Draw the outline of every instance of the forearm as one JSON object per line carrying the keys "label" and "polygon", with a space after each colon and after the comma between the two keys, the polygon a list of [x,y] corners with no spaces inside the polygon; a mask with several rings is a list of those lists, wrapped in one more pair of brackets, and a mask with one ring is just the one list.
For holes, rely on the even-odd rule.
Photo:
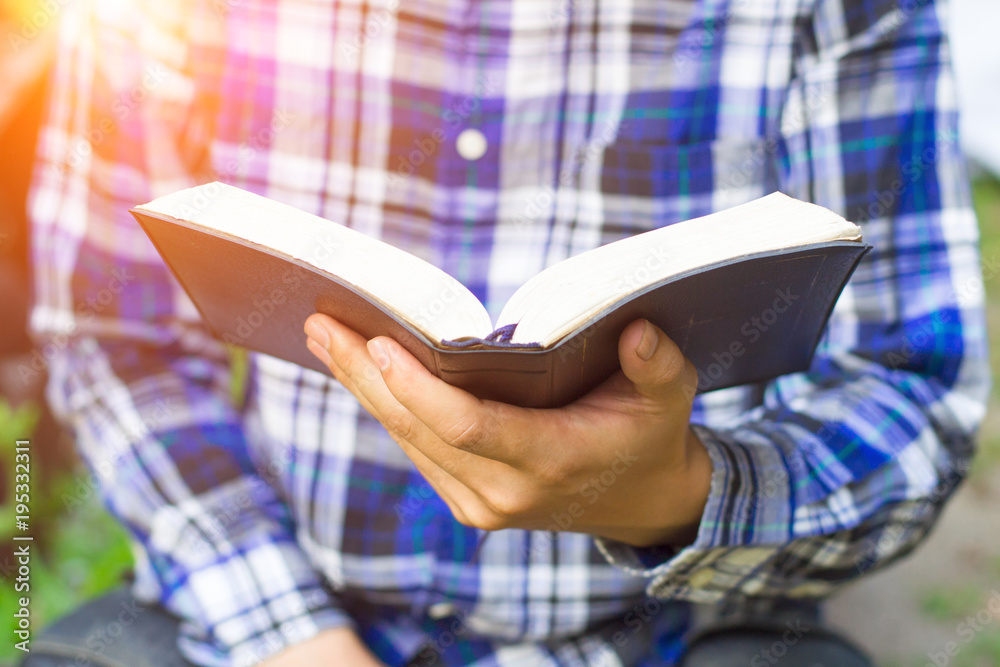
{"label": "forearm", "polygon": [[354,667],[384,667],[383,663],[379,661],[363,643],[354,631],[347,626],[324,631],[309,640],[288,648],[262,663],[262,667],[299,667],[303,665],[328,666],[347,665]]}

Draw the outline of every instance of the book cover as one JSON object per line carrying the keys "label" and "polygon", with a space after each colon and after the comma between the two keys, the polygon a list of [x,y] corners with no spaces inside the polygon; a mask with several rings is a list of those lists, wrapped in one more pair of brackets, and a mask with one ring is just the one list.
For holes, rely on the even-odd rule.
{"label": "book cover", "polygon": [[326,313],[369,339],[384,334],[399,342],[438,377],[481,398],[540,408],[561,406],[586,393],[618,370],[617,342],[626,324],[643,316],[664,330],[698,369],[699,393],[806,370],[837,297],[869,245],[853,241],[833,241],[744,256],[676,275],[634,293],[593,315],[587,322],[550,347],[510,346],[483,340],[453,344],[430,340],[418,329],[357,288],[306,263],[244,240],[207,230],[167,216],[133,208],[132,212],[218,339],[332,375],[307,349],[303,323],[314,312]]}

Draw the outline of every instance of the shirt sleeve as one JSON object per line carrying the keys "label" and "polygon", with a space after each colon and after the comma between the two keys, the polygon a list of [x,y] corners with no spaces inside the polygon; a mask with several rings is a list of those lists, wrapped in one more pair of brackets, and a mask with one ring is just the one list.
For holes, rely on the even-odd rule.
{"label": "shirt sleeve", "polygon": [[736,596],[820,596],[846,581],[891,562],[913,549],[930,529],[945,502],[966,473],[990,385],[977,228],[957,135],[957,119],[942,3],[922,0],[818,0],[810,17],[802,23],[793,79],[784,105],[780,137],[771,143],[785,193],[827,206],[862,226],[865,240],[873,246],[839,300],[808,372],[781,377],[766,386],[762,404],[725,429],[694,426],[714,464],[710,493],[695,542],[683,549],[636,549],[606,539],[597,542],[609,561],[650,578],[650,594],[710,603]]}
{"label": "shirt sleeve", "polygon": [[110,511],[127,527],[137,546],[138,591],[183,618],[180,645],[193,663],[208,665],[250,665],[325,629],[351,623],[295,541],[292,514],[278,493],[276,461],[266,459],[249,444],[243,416],[231,396],[231,364],[226,349],[207,334],[198,316],[127,209],[173,190],[219,176],[205,170],[213,110],[210,74],[221,47],[204,32],[221,22],[209,3],[86,0],[65,6],[46,120],[40,139],[31,209],[34,236],[35,300],[31,326],[40,346],[26,373],[49,372],[48,396],[56,412],[71,426],[78,446]]}

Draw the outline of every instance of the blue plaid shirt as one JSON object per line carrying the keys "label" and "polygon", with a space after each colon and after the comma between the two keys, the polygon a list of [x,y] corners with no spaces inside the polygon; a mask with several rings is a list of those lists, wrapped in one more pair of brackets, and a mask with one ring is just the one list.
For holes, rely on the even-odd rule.
{"label": "blue plaid shirt", "polygon": [[[907,553],[924,536],[967,468],[989,385],[977,229],[959,145],[943,3],[930,0],[523,0],[131,0],[82,0],[64,9],[59,53],[32,201],[37,277],[33,328],[43,345],[29,373],[48,367],[52,403],[69,423],[109,507],[136,539],[139,593],[185,618],[180,645],[194,663],[249,665],[327,628],[351,623],[386,664],[429,664],[435,651],[444,665],[670,665],[682,654],[690,604],[753,596],[816,596]],[[245,393],[234,397],[231,353],[208,335],[196,312],[126,209],[168,192],[212,179],[227,181],[379,237],[443,268],[479,295],[493,316],[518,286],[548,265],[615,239],[738,204],[776,190],[829,207],[860,224],[873,247],[838,302],[809,371],[698,397],[692,419],[715,467],[697,540],[681,550],[635,548],[573,532],[506,530],[488,534],[459,524],[381,426],[335,380],[275,359],[251,354]]]}

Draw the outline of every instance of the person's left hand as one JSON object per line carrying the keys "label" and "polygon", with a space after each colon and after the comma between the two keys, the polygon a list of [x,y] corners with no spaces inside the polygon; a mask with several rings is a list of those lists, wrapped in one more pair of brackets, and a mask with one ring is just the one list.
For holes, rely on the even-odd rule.
{"label": "person's left hand", "polygon": [[583,532],[639,546],[688,544],[694,538],[708,494],[712,466],[706,451],[688,425],[696,384],[696,370],[664,333],[644,319],[630,323],[619,339],[621,371],[577,401],[559,409],[530,409],[478,398],[437,378],[396,342],[383,336],[369,341],[326,315],[316,314],[307,319],[308,347],[381,423],[463,524],[487,530],[513,528]]}

